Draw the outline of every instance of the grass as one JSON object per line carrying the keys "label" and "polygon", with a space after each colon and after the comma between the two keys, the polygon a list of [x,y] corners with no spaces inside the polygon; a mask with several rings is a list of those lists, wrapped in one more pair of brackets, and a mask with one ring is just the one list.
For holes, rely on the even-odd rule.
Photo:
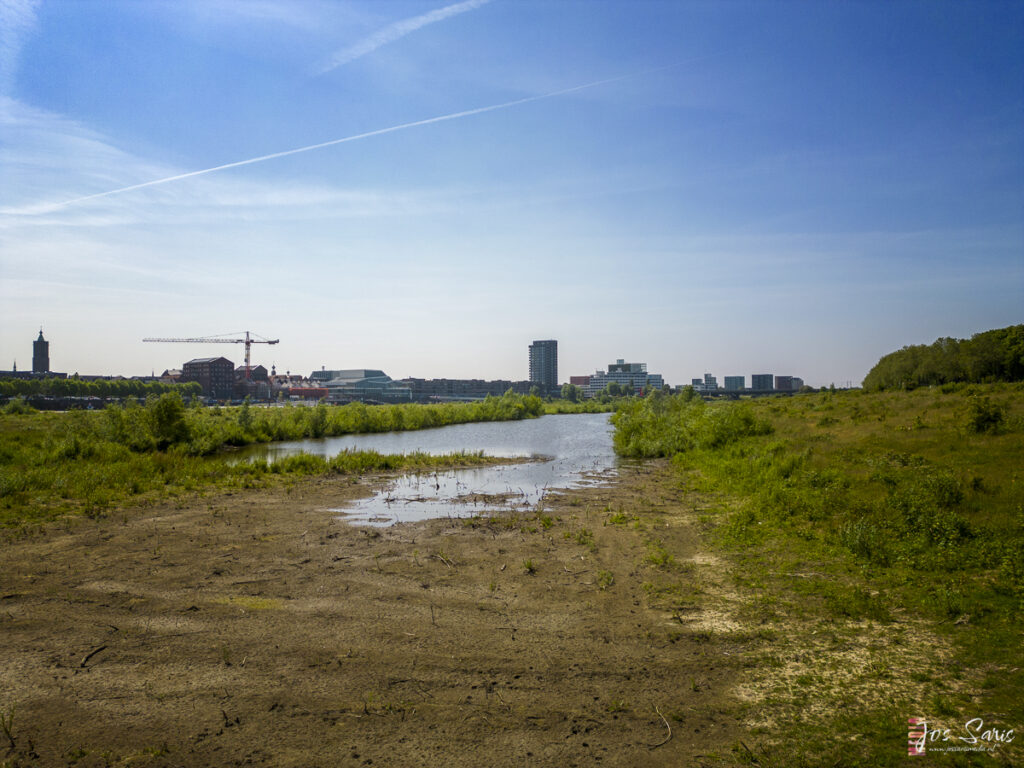
{"label": "grass", "polygon": [[82,441],[67,433],[67,424],[59,417],[73,414],[40,414],[31,416],[0,417],[0,527],[15,528],[45,523],[68,515],[101,516],[120,505],[199,492],[215,488],[249,488],[268,487],[300,477],[316,475],[354,475],[383,471],[418,471],[495,463],[501,460],[478,453],[384,455],[370,451],[343,452],[330,459],[301,453],[269,463],[264,460],[245,462],[235,460],[229,453],[215,456],[192,456],[176,451],[137,452],[107,440]]}
{"label": "grass", "polygon": [[15,706],[12,704],[0,711],[0,729],[8,741],[11,749],[15,748],[16,744],[13,727],[15,712]]}
{"label": "grass", "polygon": [[[897,747],[906,737],[906,717],[918,716],[959,732],[975,716],[1000,729],[1024,727],[1024,672],[1019,662],[1024,596],[1024,385],[997,384],[922,388],[910,392],[820,393],[709,405],[692,398],[651,398],[630,404],[616,414],[615,446],[625,456],[670,456],[678,476],[712,500],[715,513],[705,517],[714,546],[732,560],[737,589],[751,597],[744,610],[747,622],[783,629],[782,653],[770,645],[751,663],[766,671],[749,690],[767,737],[735,751],[735,762],[759,765],[895,765],[907,757]],[[993,753],[948,754],[952,765],[1009,765],[1002,747]],[[649,546],[646,563],[664,568],[669,553],[655,543]],[[893,702],[884,706],[873,694],[882,689]]]}

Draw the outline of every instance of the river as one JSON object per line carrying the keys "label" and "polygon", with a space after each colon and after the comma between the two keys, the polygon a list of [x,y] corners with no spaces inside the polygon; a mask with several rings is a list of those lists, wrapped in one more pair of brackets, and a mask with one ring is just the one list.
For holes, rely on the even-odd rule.
{"label": "river", "polygon": [[349,522],[379,526],[438,517],[462,517],[502,510],[535,508],[546,493],[601,482],[615,473],[616,462],[611,439],[612,428],[607,414],[580,414],[576,415],[552,415],[518,421],[471,423],[424,430],[356,435],[278,443],[260,447],[253,455],[273,459],[300,452],[331,457],[345,450],[372,450],[384,454],[423,452],[434,454],[483,451],[486,455],[537,459],[529,462],[477,468],[408,474],[401,476],[371,498],[335,510]]}

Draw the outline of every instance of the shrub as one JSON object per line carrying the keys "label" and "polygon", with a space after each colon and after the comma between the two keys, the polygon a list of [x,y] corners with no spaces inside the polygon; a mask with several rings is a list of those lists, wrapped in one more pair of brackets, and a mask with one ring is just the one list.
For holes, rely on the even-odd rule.
{"label": "shrub", "polygon": [[12,415],[23,415],[37,412],[37,410],[27,403],[23,397],[16,397],[11,400],[2,408],[2,413]]}
{"label": "shrub", "polygon": [[1003,428],[1006,418],[1006,412],[1004,407],[998,403],[994,403],[987,397],[979,397],[975,396],[968,402],[967,417],[967,427],[970,432],[976,433],[997,433]]}

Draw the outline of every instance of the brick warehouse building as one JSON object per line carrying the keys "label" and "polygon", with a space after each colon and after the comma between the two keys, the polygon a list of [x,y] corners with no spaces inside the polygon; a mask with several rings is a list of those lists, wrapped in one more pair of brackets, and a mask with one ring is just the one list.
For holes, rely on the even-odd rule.
{"label": "brick warehouse building", "polygon": [[235,374],[235,366],[231,361],[223,357],[193,359],[182,366],[181,382],[195,381],[199,383],[205,396],[220,400],[232,398],[233,394]]}

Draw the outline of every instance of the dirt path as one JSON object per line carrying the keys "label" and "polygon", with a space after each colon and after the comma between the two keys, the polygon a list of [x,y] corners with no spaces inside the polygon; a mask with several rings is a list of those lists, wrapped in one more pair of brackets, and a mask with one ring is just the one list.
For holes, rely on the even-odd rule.
{"label": "dirt path", "polygon": [[714,633],[714,612],[699,608],[714,579],[688,516],[692,505],[662,464],[624,470],[618,484],[569,493],[539,515],[405,524],[385,529],[358,528],[338,520],[328,509],[368,491],[346,480],[317,480],[282,489],[224,494],[137,509],[3,544],[0,583],[0,713],[13,712],[13,749],[0,734],[0,759],[11,765],[520,766],[666,766],[718,764],[742,735],[730,692],[739,675],[733,635]]}

